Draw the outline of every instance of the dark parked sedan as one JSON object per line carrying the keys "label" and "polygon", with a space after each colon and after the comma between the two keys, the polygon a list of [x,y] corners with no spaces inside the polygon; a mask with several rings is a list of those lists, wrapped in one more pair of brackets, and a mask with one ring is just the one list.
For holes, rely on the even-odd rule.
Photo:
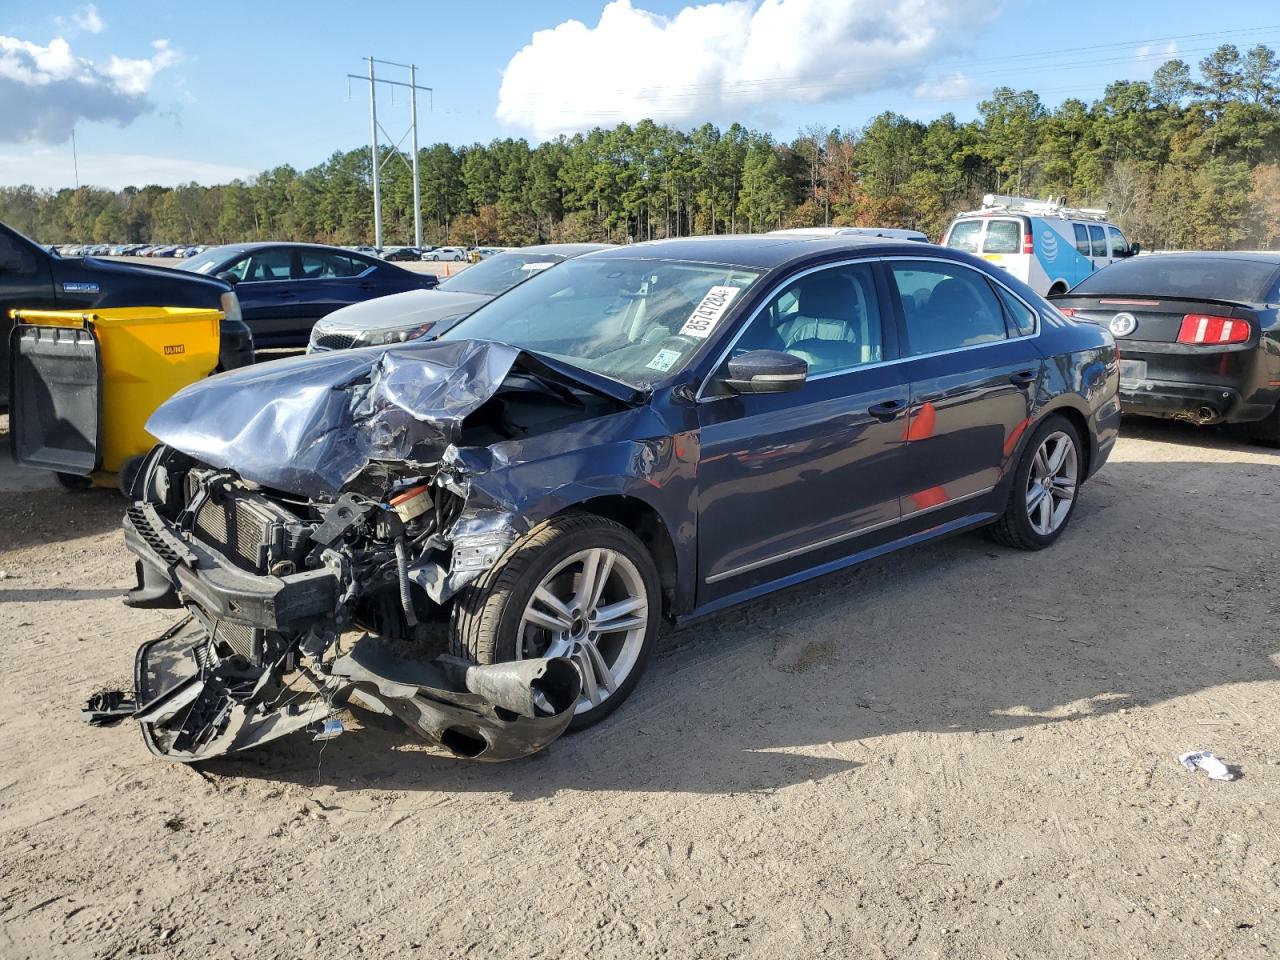
{"label": "dark parked sedan", "polygon": [[[985,524],[1006,545],[1032,550],[1050,546],[1069,525],[1084,482],[1104,464],[1118,436],[1118,368],[1114,339],[1103,327],[1063,316],[1018,280],[968,254],[908,241],[777,236],[669,240],[591,253],[535,275],[432,340],[301,357],[195,384],[160,409],[147,426],[159,441],[125,523],[126,542],[140,560],[135,605],[185,608],[187,619],[139,652],[138,720],[154,753],[184,762],[265,742],[349,702],[390,714],[459,755],[499,760],[537,750],[568,727],[594,724],[627,698],[651,656],[660,619],[686,620],[923,541]],[[284,682],[284,671],[303,662],[319,692],[304,702]],[[430,660],[424,622],[447,622],[451,654]]]}
{"label": "dark parked sedan", "polygon": [[410,272],[380,259],[341,248],[312,244],[282,243],[251,243],[216,247],[181,262],[179,269],[218,277],[235,284],[245,322],[251,327],[257,347],[305,347],[313,324],[327,314],[349,304],[415,289],[431,289],[438,283],[435,276]]}
{"label": "dark parked sedan", "polygon": [[1121,400],[1125,413],[1188,420],[1200,424],[1239,423],[1253,439],[1271,446],[1280,446],[1280,254],[1238,253],[1190,253],[1139,257],[1114,264],[1088,277],[1054,303],[1065,312],[1106,325],[1117,338],[1121,353]]}

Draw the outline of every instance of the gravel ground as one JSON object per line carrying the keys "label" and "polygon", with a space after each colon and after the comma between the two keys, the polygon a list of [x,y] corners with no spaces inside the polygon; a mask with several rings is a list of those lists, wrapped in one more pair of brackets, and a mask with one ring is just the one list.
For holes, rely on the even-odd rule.
{"label": "gravel ground", "polygon": [[[358,728],[324,746],[301,736],[196,770],[151,759],[134,728],[92,729],[78,719],[77,703],[102,685],[127,684],[135,646],[174,620],[172,612],[127,611],[117,600],[133,569],[117,531],[123,501],[106,490],[71,495],[0,468],[0,818],[0,956],[9,957],[860,957],[1265,957],[1280,953],[1280,642],[1277,638],[1280,456],[1182,425],[1130,424],[1108,467],[1088,487],[1066,538],[1039,555],[1004,551],[977,534],[914,549],[668,633],[636,696],[607,722],[524,761],[490,767],[449,760],[396,732]],[[1242,769],[1243,779],[1223,784],[1180,768],[1176,756],[1202,746]]]}

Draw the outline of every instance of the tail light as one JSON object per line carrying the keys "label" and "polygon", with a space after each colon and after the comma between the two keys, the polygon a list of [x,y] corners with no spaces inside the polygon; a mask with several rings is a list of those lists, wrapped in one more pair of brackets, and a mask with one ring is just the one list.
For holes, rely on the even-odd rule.
{"label": "tail light", "polygon": [[1074,317],[1076,314],[1076,309],[1069,307],[1058,307],[1059,312],[1068,317]]}
{"label": "tail light", "polygon": [[1028,232],[1023,235],[1022,248],[1022,254],[1032,254],[1034,251],[1034,243],[1032,233]]}
{"label": "tail light", "polygon": [[1176,341],[1181,343],[1203,345],[1211,345],[1243,343],[1249,339],[1251,329],[1248,321],[1211,315],[1190,314],[1184,316]]}

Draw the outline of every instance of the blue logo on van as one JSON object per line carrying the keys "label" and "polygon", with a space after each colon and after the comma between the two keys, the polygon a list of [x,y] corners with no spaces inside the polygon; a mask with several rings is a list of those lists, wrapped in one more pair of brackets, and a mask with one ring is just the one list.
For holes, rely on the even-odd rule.
{"label": "blue logo on van", "polygon": [[1059,253],[1058,233],[1051,227],[1046,227],[1043,231],[1041,237],[1041,248],[1043,252],[1043,260],[1049,262],[1055,262]]}

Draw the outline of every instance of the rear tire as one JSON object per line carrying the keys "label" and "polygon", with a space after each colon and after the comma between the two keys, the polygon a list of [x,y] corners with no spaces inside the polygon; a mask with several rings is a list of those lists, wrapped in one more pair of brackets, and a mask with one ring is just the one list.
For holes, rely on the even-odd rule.
{"label": "rear tire", "polygon": [[[567,656],[584,676],[584,692],[568,730],[579,730],[594,725],[615,710],[633,690],[649,660],[659,626],[661,591],[656,565],[645,546],[631,531],[613,521],[587,514],[571,512],[543,522],[509,548],[497,564],[455,597],[450,624],[450,648],[454,654],[484,665],[528,657],[552,655]],[[600,581],[598,589],[582,591],[588,579]],[[582,601],[579,592],[596,593],[594,599]],[[563,629],[558,629],[552,621],[564,619]],[[595,666],[590,681],[583,671]]]}
{"label": "rear tire", "polygon": [[1247,424],[1247,435],[1252,442],[1272,448],[1280,448],[1280,406],[1278,406],[1263,420]]}
{"label": "rear tire", "polygon": [[[1014,471],[1009,497],[1004,513],[988,530],[993,539],[1006,546],[1024,550],[1041,550],[1053,544],[1066,529],[1074,512],[1083,478],[1083,449],[1078,431],[1070,421],[1059,415],[1050,415],[1033,433]],[[1061,462],[1055,463],[1060,454]]]}

